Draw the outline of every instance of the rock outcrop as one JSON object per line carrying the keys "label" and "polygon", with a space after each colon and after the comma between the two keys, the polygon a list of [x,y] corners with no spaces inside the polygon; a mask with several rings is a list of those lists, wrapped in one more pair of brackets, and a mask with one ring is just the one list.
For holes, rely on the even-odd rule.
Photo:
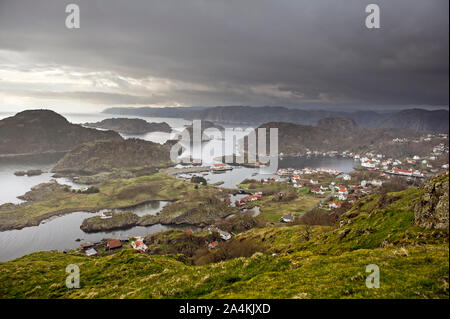
{"label": "rock outcrop", "polygon": [[448,175],[443,175],[426,183],[423,187],[423,194],[420,200],[415,206],[414,213],[415,211],[415,224],[428,229],[444,229],[449,228],[449,179]]}
{"label": "rock outcrop", "polygon": [[90,233],[102,231],[107,231],[131,228],[135,226],[139,220],[138,216],[131,212],[126,211],[122,212],[113,213],[112,217],[108,219],[103,219],[99,216],[97,216],[85,219],[80,227],[80,229],[87,233]]}
{"label": "rock outcrop", "polygon": [[92,175],[104,172],[111,172],[115,170],[140,170],[152,167],[166,167],[171,165],[170,158],[170,149],[172,144],[169,142],[163,145],[138,139],[129,139],[125,140],[117,140],[101,141],[83,144],[66,154],[52,169],[52,173],[63,174]]}

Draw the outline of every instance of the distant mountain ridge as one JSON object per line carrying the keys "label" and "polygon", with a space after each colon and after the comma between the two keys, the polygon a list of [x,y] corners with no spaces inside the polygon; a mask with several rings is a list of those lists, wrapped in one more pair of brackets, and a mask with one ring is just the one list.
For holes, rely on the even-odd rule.
{"label": "distant mountain ridge", "polygon": [[105,109],[103,113],[110,114],[143,116],[162,117],[173,117],[182,118],[190,120],[197,119],[229,124],[240,124],[257,125],[269,122],[288,122],[306,125],[316,125],[319,120],[326,118],[347,118],[351,119],[360,126],[377,127],[405,128],[417,131],[448,133],[449,129],[449,111],[445,110],[437,110],[431,111],[423,109],[411,109],[382,113],[371,110],[350,112],[340,111],[314,110],[291,109],[286,107],[266,106],[261,107],[241,106],[218,106],[214,107],[174,107],[156,108],[146,107],[136,108],[118,107]]}

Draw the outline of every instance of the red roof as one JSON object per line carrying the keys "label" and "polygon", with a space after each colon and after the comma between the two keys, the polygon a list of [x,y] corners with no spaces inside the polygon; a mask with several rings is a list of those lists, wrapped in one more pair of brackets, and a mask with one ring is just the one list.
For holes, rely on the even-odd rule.
{"label": "red roof", "polygon": [[139,240],[135,242],[136,247],[140,246],[144,244],[143,241]]}
{"label": "red roof", "polygon": [[111,249],[118,248],[122,247],[122,244],[120,240],[118,239],[111,239],[113,240],[109,240],[107,246],[108,244],[108,248]]}
{"label": "red roof", "polygon": [[330,207],[332,205],[338,206],[336,207],[341,207],[341,203],[335,202],[331,202],[329,203]]}
{"label": "red roof", "polygon": [[210,247],[214,247],[218,246],[218,242],[216,241],[214,241],[209,244]]}
{"label": "red roof", "polygon": [[396,172],[411,173],[413,172],[409,170],[406,170],[394,168],[395,173]]}

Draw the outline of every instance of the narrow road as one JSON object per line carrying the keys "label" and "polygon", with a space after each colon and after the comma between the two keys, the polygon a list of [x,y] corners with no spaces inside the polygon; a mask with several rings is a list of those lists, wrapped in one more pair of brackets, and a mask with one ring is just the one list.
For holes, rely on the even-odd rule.
{"label": "narrow road", "polygon": [[326,197],[320,199],[319,202],[309,209],[305,211],[300,215],[298,216],[300,217],[316,208],[321,204],[329,200],[334,197],[335,191],[334,185],[331,189],[330,195],[329,193]]}

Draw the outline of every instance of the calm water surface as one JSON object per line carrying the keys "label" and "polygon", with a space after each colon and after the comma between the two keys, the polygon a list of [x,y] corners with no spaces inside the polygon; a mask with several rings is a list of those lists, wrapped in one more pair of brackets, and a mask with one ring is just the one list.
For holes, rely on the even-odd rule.
{"label": "calm water surface", "polygon": [[[84,233],[80,228],[82,221],[86,218],[94,216],[100,213],[77,212],[66,215],[52,218],[43,222],[39,226],[29,227],[23,229],[0,232],[0,262],[14,259],[29,253],[44,250],[60,250],[77,248],[79,244],[75,239],[80,239],[84,241],[95,242],[105,238],[117,238],[135,236],[141,236],[179,227],[165,226],[159,224],[148,227],[134,227],[127,230],[123,230],[90,234]],[[50,170],[62,155],[50,155],[16,159],[0,159],[0,205],[8,202],[17,203],[22,202],[16,197],[24,194],[34,186],[52,180]],[[346,173],[352,171],[355,162],[351,159],[339,158],[318,157],[286,158],[279,161],[279,168],[330,167]],[[260,179],[274,176],[276,175],[259,174],[259,169],[241,167],[221,174],[207,173],[205,177],[209,183],[224,182],[220,187],[233,188],[247,178]],[[192,122],[181,119],[171,118],[159,118],[124,116],[119,116],[104,114],[63,114],[70,122],[81,124],[88,122],[95,122],[114,117],[141,118],[151,122],[167,122],[176,131],[180,131]],[[223,141],[218,138],[211,141],[202,143],[202,147],[192,150],[186,145],[186,150],[180,157],[203,153],[204,165],[214,162],[212,149],[223,149]],[[154,132],[142,135],[121,135],[125,138],[138,138],[164,144],[169,138],[173,138],[175,133]],[[158,213],[169,202],[156,201],[132,209],[139,216]],[[25,176],[21,177],[13,175],[16,170],[42,169],[45,173],[39,176],[29,177]],[[75,188],[81,188],[86,186],[75,184],[66,179],[56,179],[59,183],[69,185]],[[14,114],[0,113],[0,119]],[[233,200],[237,199],[244,195],[237,195]],[[249,213],[257,215],[259,210]],[[243,137],[245,133],[241,133],[238,138]],[[191,229],[193,227],[180,227]]]}
{"label": "calm water surface", "polygon": [[130,229],[105,232],[100,232],[88,234],[82,231],[80,227],[84,219],[95,216],[101,213],[76,212],[62,216],[54,217],[43,222],[39,226],[28,227],[18,230],[13,230],[0,232],[0,261],[6,261],[14,259],[33,252],[40,251],[75,249],[81,244],[76,239],[89,242],[96,242],[106,238],[126,238],[136,236],[143,236],[171,229],[196,229],[191,226],[166,226],[159,224],[147,227],[138,226]]}
{"label": "calm water surface", "polygon": [[[48,182],[53,179],[50,171],[53,166],[63,155],[61,154],[48,154],[46,155],[40,155],[15,158],[0,158],[0,204],[11,203],[19,203],[24,202],[16,197],[26,193],[34,186],[39,184]],[[13,174],[17,171],[25,171],[38,168],[44,172],[43,175],[27,177],[29,176],[16,176]],[[76,184],[65,178],[57,178],[58,183],[71,186],[72,188],[77,189],[84,188],[85,185]]]}

